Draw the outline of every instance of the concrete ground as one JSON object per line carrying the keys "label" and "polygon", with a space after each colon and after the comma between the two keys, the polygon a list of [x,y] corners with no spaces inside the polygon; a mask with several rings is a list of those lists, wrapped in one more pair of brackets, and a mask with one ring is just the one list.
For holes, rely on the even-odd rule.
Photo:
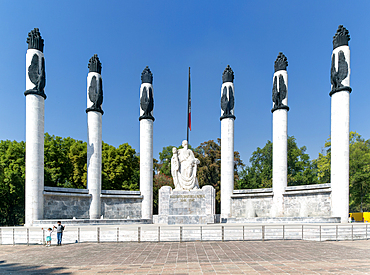
{"label": "concrete ground", "polygon": [[244,242],[240,241],[218,242],[187,242],[183,243],[165,242],[158,243],[152,242],[139,243],[135,242],[121,243],[81,243],[47,247],[39,245],[14,245],[0,245],[0,274],[370,274],[370,241],[365,240],[330,242],[321,242],[294,240],[288,241],[252,241]]}

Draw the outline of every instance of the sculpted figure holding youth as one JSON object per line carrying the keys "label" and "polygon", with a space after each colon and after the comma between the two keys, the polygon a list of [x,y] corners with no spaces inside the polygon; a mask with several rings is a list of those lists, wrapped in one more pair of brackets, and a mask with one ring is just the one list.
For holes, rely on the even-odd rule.
{"label": "sculpted figure holding youth", "polygon": [[199,189],[198,179],[196,178],[197,166],[200,162],[197,158],[194,157],[192,150],[188,149],[188,144],[185,139],[182,143],[183,148],[178,150],[174,146],[172,150],[173,154],[171,161],[171,172],[174,182],[175,190],[190,190]]}

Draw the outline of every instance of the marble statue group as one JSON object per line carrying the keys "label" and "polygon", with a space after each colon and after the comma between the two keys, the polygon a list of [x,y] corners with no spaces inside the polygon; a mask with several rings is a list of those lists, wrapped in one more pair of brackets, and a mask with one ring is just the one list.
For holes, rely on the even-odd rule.
{"label": "marble statue group", "polygon": [[173,155],[171,159],[171,172],[173,180],[175,186],[175,190],[192,190],[199,189],[199,184],[196,175],[197,169],[197,165],[201,162],[196,158],[194,157],[194,153],[188,148],[188,144],[185,139],[182,143],[182,149],[177,150],[176,146],[172,148]]}

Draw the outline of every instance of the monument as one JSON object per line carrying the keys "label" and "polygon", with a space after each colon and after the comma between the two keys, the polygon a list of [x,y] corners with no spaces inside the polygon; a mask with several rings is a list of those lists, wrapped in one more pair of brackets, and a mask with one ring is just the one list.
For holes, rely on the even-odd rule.
{"label": "monument", "polygon": [[287,69],[288,64],[286,56],[281,51],[278,55],[274,65],[275,72],[273,76],[273,86],[272,95],[273,107],[271,111],[273,114],[273,172],[272,180],[273,192],[273,205],[271,209],[271,217],[280,217],[284,216],[284,199],[283,195],[287,186],[287,115],[289,110],[288,103],[288,77],[286,67]]}
{"label": "monument", "polygon": [[341,25],[339,25],[338,29],[333,38],[333,47],[331,69],[331,91],[329,95],[331,96],[331,176],[332,198],[332,217],[341,217],[341,222],[345,224],[348,220],[349,206],[349,106],[350,94],[352,90],[350,86],[350,50],[348,44],[350,38],[348,30]]}
{"label": "monument", "polygon": [[140,89],[140,115],[139,119],[140,123],[140,190],[143,197],[142,204],[142,219],[152,219],[153,215],[153,124],[154,120],[153,113],[154,104],[153,91],[153,75],[148,66],[143,71],[141,77],[142,83]]}
{"label": "monument", "polygon": [[44,90],[46,84],[45,67],[45,60],[43,52],[44,42],[37,27],[28,33],[28,39],[27,37],[28,48],[26,56],[26,89],[25,93],[26,99],[26,168],[25,195],[25,225],[32,225],[34,220],[43,219],[44,165],[44,102],[46,98]]}
{"label": "monument", "polygon": [[86,108],[88,127],[87,156],[87,188],[91,194],[90,215],[90,219],[99,219],[101,215],[101,190],[102,176],[101,172],[102,168],[102,116],[104,112],[101,107],[103,100],[102,78],[101,73],[102,66],[98,57],[95,53],[94,56],[90,58],[88,66],[89,70],[87,78],[87,110]]}
{"label": "monument", "polygon": [[188,147],[187,139],[182,142],[182,148],[178,150],[174,146],[172,151],[173,155],[171,159],[171,172],[175,188],[174,190],[169,186],[164,186],[159,189],[159,212],[158,219],[154,223],[177,224],[200,224],[215,223],[215,189],[211,186],[203,186],[200,190],[196,175],[197,169],[197,165],[201,163],[194,155],[194,154]]}
{"label": "monument", "polygon": [[220,116],[221,124],[221,188],[221,219],[226,219],[231,217],[231,196],[233,195],[234,185],[234,121],[236,118],[234,115],[234,86],[233,82],[234,78],[234,73],[229,64],[224,71],[222,77],[223,83],[221,87],[221,118]]}
{"label": "monument", "polygon": [[197,169],[197,165],[200,163],[198,159],[195,158],[193,153],[189,148],[188,150],[188,145],[186,139],[182,143],[183,148],[178,150],[176,147],[173,147],[173,155],[171,159],[171,172],[173,179],[176,191],[180,190],[194,190],[199,189],[198,181],[196,175]]}

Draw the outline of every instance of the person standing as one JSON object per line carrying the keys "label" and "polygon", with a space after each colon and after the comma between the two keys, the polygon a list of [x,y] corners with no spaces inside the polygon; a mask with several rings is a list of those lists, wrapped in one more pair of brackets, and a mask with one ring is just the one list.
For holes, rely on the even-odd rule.
{"label": "person standing", "polygon": [[56,228],[57,230],[57,245],[60,246],[61,246],[62,240],[63,232],[65,228],[65,226],[61,225],[61,221],[58,221],[57,224]]}

